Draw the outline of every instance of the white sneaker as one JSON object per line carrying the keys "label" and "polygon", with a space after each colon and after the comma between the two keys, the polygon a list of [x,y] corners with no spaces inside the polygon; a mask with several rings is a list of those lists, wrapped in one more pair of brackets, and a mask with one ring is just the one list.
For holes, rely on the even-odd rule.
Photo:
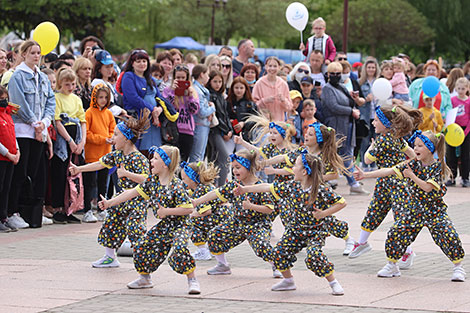
{"label": "white sneaker", "polygon": [[279,278],[283,278],[283,276],[281,272],[273,266],[272,265],[273,277],[274,278],[278,279]]}
{"label": "white sneaker", "polygon": [[131,243],[128,238],[126,238],[122,245],[117,249],[117,255],[120,256],[128,256],[132,257],[133,255],[133,248]]}
{"label": "white sneaker", "polygon": [[214,267],[207,270],[207,274],[210,275],[230,275],[231,273],[230,267],[229,265],[225,265],[221,263],[216,263],[218,264]]}
{"label": "white sneaker", "polygon": [[153,283],[149,275],[149,278],[146,278],[142,276],[139,277],[139,278],[127,284],[127,287],[130,289],[136,289],[153,288]]}
{"label": "white sneaker", "polygon": [[367,195],[371,193],[363,188],[361,185],[356,185],[358,186],[351,186],[350,189],[350,195]]}
{"label": "white sneaker", "polygon": [[405,253],[399,261],[398,264],[400,270],[405,270],[410,269],[413,264],[413,261],[416,255],[413,250],[412,253]]}
{"label": "white sneaker", "polygon": [[91,210],[90,210],[86,212],[82,218],[82,222],[89,223],[94,223],[98,221],[98,219],[93,215],[93,211]]}
{"label": "white sneaker", "polygon": [[212,259],[212,255],[209,250],[209,249],[205,248],[207,249],[199,249],[192,255],[195,260],[210,260]]}
{"label": "white sneaker", "polygon": [[387,262],[387,263],[377,274],[378,277],[392,278],[393,277],[400,277],[401,275],[400,271],[398,267],[397,263],[393,263]]}
{"label": "white sneaker", "polygon": [[363,244],[355,243],[354,246],[353,250],[349,253],[349,258],[351,259],[356,258],[365,253],[370,251],[371,249],[371,245],[367,242]]}
{"label": "white sneaker", "polygon": [[348,238],[345,242],[345,249],[343,250],[343,254],[344,256],[348,256],[352,251],[353,250],[356,243],[352,238]]}
{"label": "white sneaker", "polygon": [[288,281],[287,279],[283,279],[283,280],[276,284],[272,286],[271,290],[274,291],[283,291],[296,290],[296,286],[294,281]]}
{"label": "white sneaker", "polygon": [[192,279],[188,279],[188,294],[199,294],[201,293],[200,289],[200,285],[196,278],[190,278]]}
{"label": "white sneaker", "polygon": [[119,261],[115,258],[110,257],[106,255],[105,254],[102,258],[92,263],[92,267],[97,268],[115,268],[120,266],[120,265]]}
{"label": "white sneaker", "polygon": [[332,284],[330,284],[330,286],[332,290],[332,295],[339,296],[344,295],[344,290],[340,284],[340,283],[336,281]]}
{"label": "white sneaker", "polygon": [[104,221],[105,217],[106,219],[107,214],[107,210],[102,210],[104,211],[99,211],[96,216],[98,221]]}
{"label": "white sneaker", "polygon": [[42,225],[49,225],[53,224],[53,220],[49,218],[45,217],[47,216],[42,216]]}
{"label": "white sneaker", "polygon": [[464,282],[465,280],[466,273],[463,268],[462,266],[455,266],[453,270],[452,281],[457,282]]}
{"label": "white sneaker", "polygon": [[15,213],[10,217],[8,219],[9,224],[18,229],[22,229],[30,227],[29,226],[29,224],[25,222],[23,218],[18,214],[20,213]]}

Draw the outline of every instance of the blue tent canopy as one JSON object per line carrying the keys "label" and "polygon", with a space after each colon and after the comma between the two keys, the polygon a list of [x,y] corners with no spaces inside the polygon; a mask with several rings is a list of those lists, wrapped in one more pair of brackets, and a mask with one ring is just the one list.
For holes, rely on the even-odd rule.
{"label": "blue tent canopy", "polygon": [[172,49],[173,48],[181,49],[194,50],[204,50],[205,46],[199,43],[192,38],[190,37],[175,37],[170,40],[166,42],[158,44],[155,44],[154,48]]}

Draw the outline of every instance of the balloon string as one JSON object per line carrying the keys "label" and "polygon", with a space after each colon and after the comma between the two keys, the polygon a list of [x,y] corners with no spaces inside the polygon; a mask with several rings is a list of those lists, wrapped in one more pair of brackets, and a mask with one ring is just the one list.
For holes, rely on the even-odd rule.
{"label": "balloon string", "polygon": [[300,31],[301,39],[301,43],[303,43],[303,33],[304,32]]}

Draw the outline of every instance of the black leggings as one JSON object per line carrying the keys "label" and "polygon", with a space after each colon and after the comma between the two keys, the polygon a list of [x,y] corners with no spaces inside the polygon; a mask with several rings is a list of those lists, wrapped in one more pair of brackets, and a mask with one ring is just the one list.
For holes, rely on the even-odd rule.
{"label": "black leggings", "polygon": [[91,209],[91,202],[93,195],[93,191],[96,186],[98,188],[98,201],[102,199],[99,196],[99,195],[103,195],[105,198],[107,195],[108,171],[109,172],[108,168],[103,169],[98,171],[90,172],[83,172],[84,194],[84,211],[87,212]]}
{"label": "black leggings", "polygon": [[10,161],[1,160],[0,163],[0,221],[4,221],[7,217],[8,209],[8,201],[10,190],[13,174],[14,168],[14,164]]}
{"label": "black leggings", "polygon": [[[30,177],[35,187],[40,187],[41,184],[35,184],[36,181],[43,181],[43,177],[38,176],[44,175],[44,171],[38,171],[39,167],[43,164],[41,155],[44,155],[45,144],[34,139],[26,138],[17,138],[18,145],[21,153],[19,163],[14,168],[13,176],[10,193],[8,204],[8,215],[18,212],[18,202],[26,177]],[[36,196],[40,194],[40,192],[35,191]]]}
{"label": "black leggings", "polygon": [[178,139],[178,147],[180,151],[181,161],[187,161],[191,152],[191,151],[193,144],[193,135],[184,134],[180,133]]}

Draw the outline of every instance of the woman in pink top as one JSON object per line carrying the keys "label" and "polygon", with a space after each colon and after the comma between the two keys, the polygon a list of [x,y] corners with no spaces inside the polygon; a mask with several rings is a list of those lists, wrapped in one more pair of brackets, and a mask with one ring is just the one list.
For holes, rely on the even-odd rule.
{"label": "woman in pink top", "polygon": [[281,64],[279,59],[273,56],[267,58],[265,67],[267,75],[258,80],[255,85],[253,91],[253,98],[259,108],[271,121],[285,121],[287,112],[291,111],[292,103],[289,94],[289,89],[287,83],[281,78],[277,76]]}

